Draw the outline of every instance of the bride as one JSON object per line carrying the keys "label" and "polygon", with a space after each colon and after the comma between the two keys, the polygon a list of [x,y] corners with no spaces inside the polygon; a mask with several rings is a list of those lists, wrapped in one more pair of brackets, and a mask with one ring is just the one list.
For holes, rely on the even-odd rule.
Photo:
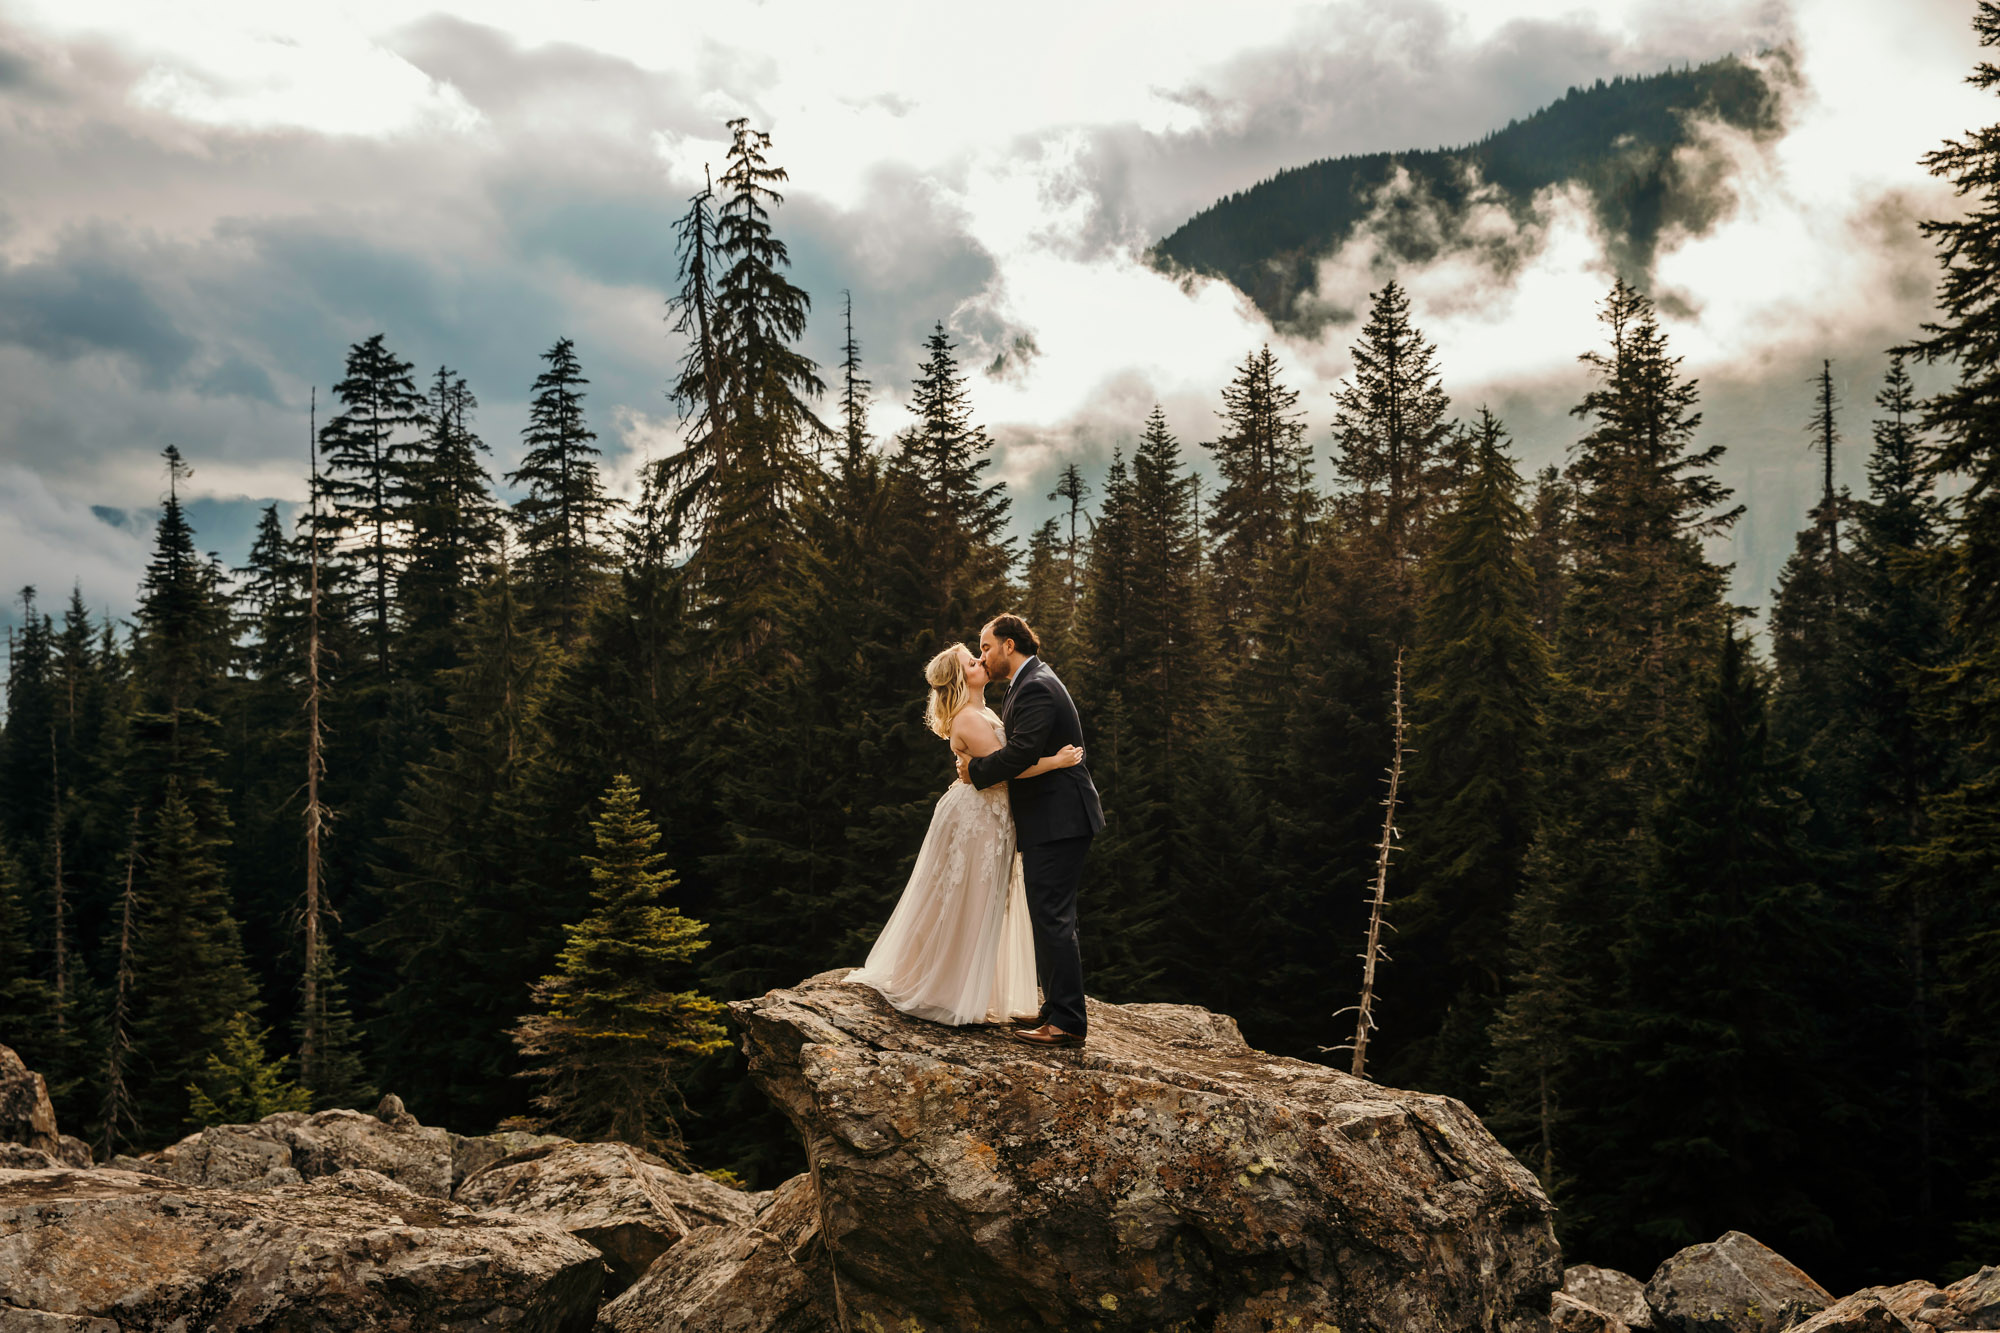
{"label": "bride", "polygon": [[[1032,938],[1006,783],[982,789],[954,781],[939,801],[905,890],[862,968],[848,974],[846,981],[872,985],[902,1012],[945,1024],[999,1023],[1033,1017],[1039,1010]],[[1000,718],[980,703],[989,675],[980,659],[957,644],[934,656],[924,671],[930,690],[925,722],[958,753],[977,759],[1000,748],[1004,742]],[[1069,745],[1021,774],[1028,777],[1081,762],[1081,748]]]}

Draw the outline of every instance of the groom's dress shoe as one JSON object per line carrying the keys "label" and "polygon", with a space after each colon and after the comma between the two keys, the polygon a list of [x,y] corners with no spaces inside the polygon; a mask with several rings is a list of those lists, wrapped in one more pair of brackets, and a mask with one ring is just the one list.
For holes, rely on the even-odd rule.
{"label": "groom's dress shoe", "polygon": [[1044,1019],[1038,1014],[1033,1015],[1014,1015],[1008,1021],[1008,1025],[1017,1030],[1025,1030],[1044,1026]]}
{"label": "groom's dress shoe", "polygon": [[1014,1034],[1016,1039],[1032,1045],[1053,1048],[1074,1048],[1083,1046],[1086,1040],[1083,1036],[1070,1033],[1056,1027],[1052,1023],[1031,1029],[1017,1030]]}

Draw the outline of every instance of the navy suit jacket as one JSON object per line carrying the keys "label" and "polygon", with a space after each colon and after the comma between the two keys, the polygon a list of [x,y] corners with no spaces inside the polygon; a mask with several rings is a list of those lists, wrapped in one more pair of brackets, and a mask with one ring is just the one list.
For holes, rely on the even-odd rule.
{"label": "navy suit jacket", "polygon": [[1036,657],[1018,669],[1000,710],[1007,742],[991,755],[970,759],[969,776],[973,785],[982,789],[1007,780],[1018,845],[1024,847],[1062,839],[1095,835],[1104,824],[1100,801],[1085,762],[1018,781],[1018,775],[1067,744],[1083,745],[1081,724],[1073,702],[1053,669]]}

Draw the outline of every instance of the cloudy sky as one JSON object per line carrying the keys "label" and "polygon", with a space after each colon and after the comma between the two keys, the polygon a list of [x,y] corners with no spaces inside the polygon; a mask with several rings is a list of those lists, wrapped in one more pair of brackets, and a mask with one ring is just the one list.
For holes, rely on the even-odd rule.
{"label": "cloudy sky", "polygon": [[[655,0],[419,5],[0,0],[0,581],[129,611],[169,441],[191,458],[203,544],[237,558],[258,503],[302,497],[309,390],[337,379],[346,346],[376,331],[423,372],[448,363],[472,382],[497,474],[512,466],[538,354],[560,335],[576,340],[615,486],[678,444],[677,423],[662,390],[678,351],[661,319],[673,268],[670,227],[737,114],[768,130],[792,182],[777,222],[816,305],[808,351],[834,362],[841,290],[851,289],[883,436],[896,430],[921,336],[942,319],[964,346],[974,391],[1026,528],[1065,457],[1095,473],[1158,400],[1185,443],[1209,438],[1230,368],[1266,340],[1290,370],[1320,448],[1354,329],[1335,321],[1310,339],[1283,337],[1226,285],[1178,286],[1142,264],[1143,248],[1220,195],[1320,156],[1468,142],[1596,78],[1787,48],[1796,60],[1783,137],[1759,146],[1717,131],[1700,144],[1733,200],[1717,226],[1667,238],[1652,280],[1749,516],[1722,554],[1738,561],[1737,595],[1762,601],[1812,495],[1814,468],[1803,433],[1811,373],[1830,356],[1847,407],[1844,476],[1858,485],[1882,351],[1928,315],[1934,268],[1914,221],[1955,207],[1916,161],[1943,138],[1997,118],[1962,78],[1977,58],[1967,0],[1612,0],[1376,0],[1348,3],[1009,3],[956,23],[913,3],[666,5]],[[1562,458],[1608,269],[1585,208],[1553,192],[1508,252],[1526,260],[1495,272],[1480,249],[1402,273],[1460,410],[1493,405],[1529,466]],[[1352,309],[1386,272],[1367,233],[1321,266],[1319,300]]]}

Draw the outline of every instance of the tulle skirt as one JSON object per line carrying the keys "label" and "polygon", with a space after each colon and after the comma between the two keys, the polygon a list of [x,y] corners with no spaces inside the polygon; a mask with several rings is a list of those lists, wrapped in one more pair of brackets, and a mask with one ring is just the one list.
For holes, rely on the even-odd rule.
{"label": "tulle skirt", "polygon": [[1023,879],[1005,783],[981,790],[957,781],[940,798],[905,890],[862,967],[848,975],[846,981],[874,986],[899,1010],[929,1020],[952,1025],[999,1021],[1039,1013],[1040,1004]]}

